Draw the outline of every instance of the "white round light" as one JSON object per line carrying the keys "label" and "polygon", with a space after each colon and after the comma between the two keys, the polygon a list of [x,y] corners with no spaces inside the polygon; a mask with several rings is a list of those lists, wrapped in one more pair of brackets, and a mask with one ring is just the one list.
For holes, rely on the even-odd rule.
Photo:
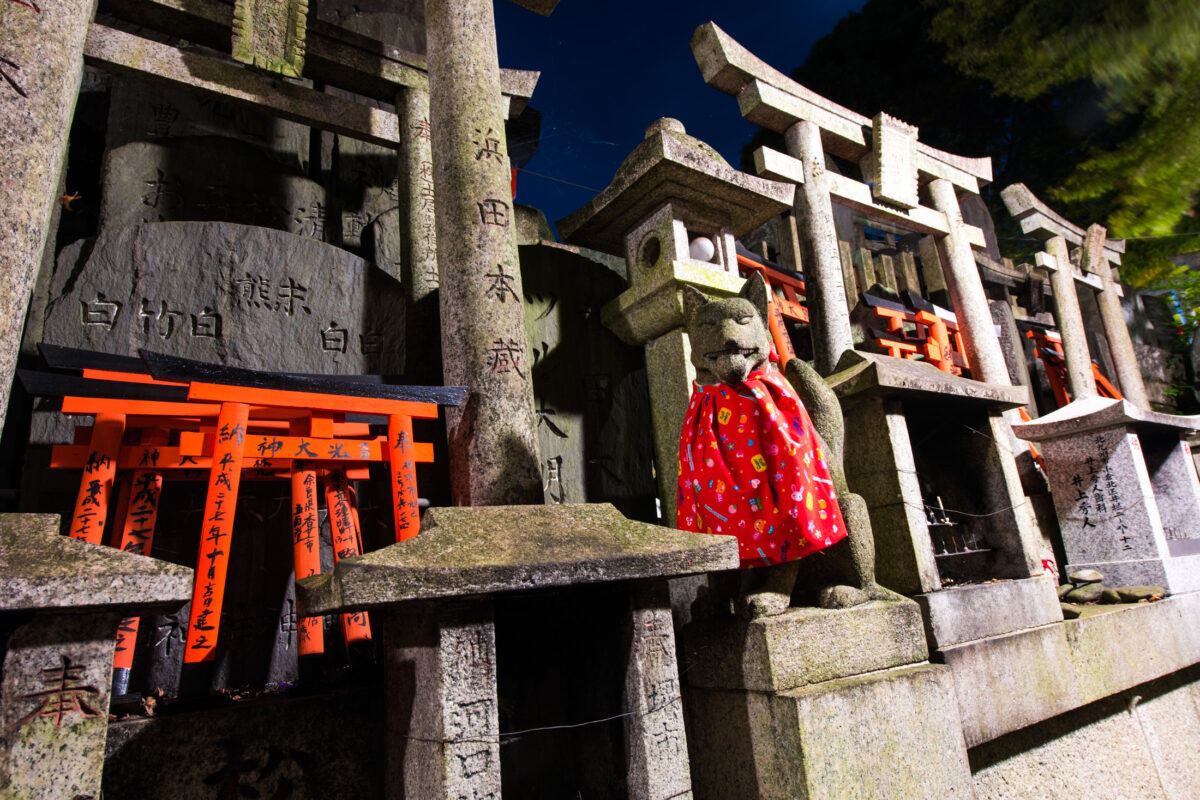
{"label": "white round light", "polygon": [[711,262],[715,254],[715,246],[712,240],[706,237],[698,237],[690,241],[689,246],[689,254],[691,258],[706,262]]}

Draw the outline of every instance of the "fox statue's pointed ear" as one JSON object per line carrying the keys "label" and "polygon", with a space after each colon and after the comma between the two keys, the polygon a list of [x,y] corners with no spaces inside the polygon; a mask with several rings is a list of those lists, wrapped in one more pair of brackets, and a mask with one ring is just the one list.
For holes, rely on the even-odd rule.
{"label": "fox statue's pointed ear", "polygon": [[747,278],[739,296],[749,301],[756,309],[764,322],[768,319],[768,289],[760,272],[753,271],[748,279]]}
{"label": "fox statue's pointed ear", "polygon": [[690,285],[684,284],[682,291],[682,297],[684,318],[685,324],[689,323],[696,310],[709,302],[709,298],[706,295]]}

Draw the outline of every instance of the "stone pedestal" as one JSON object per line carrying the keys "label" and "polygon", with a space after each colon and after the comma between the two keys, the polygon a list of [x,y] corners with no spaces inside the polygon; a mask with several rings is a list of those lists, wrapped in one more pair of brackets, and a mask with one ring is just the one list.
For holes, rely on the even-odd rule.
{"label": "stone pedestal", "polygon": [[735,568],[738,562],[734,537],[693,534],[626,520],[609,504],[436,508],[426,511],[419,536],[360,557],[340,560],[332,572],[297,582],[297,596],[302,616],[372,609],[389,615],[386,631],[388,715],[388,798],[500,800],[500,744],[504,736],[497,723],[495,633],[489,595],[551,587],[618,581],[632,581],[629,616],[620,623],[627,633],[624,691],[627,790],[631,799],[658,800],[690,797],[690,776],[679,691],[674,636],[664,578]]}
{"label": "stone pedestal", "polygon": [[696,799],[729,800],[858,797],[916,798],[969,796],[970,775],[950,671],[928,663],[919,612],[912,602],[873,602],[847,610],[791,609],[780,615],[748,622],[715,619],[686,628],[685,697]]}
{"label": "stone pedestal", "polygon": [[1127,401],[1085,397],[1031,423],[1014,426],[1015,434],[1041,447],[1070,571],[1087,568],[1099,569],[1108,585],[1160,585],[1175,593],[1200,590],[1200,484],[1187,447],[1180,436],[1200,429],[1200,418],[1175,416],[1143,410]]}
{"label": "stone pedestal", "polygon": [[99,798],[107,729],[113,657],[118,624],[122,618],[144,612],[176,609],[191,597],[192,569],[58,536],[58,519],[53,515],[0,515],[0,625],[15,626],[7,642],[0,693],[0,786],[6,787],[5,799],[38,800],[45,798]]}
{"label": "stone pedestal", "polygon": [[491,604],[485,599],[397,609],[385,616],[385,680],[388,687],[386,777],[389,798],[500,798],[500,761],[494,625]]}

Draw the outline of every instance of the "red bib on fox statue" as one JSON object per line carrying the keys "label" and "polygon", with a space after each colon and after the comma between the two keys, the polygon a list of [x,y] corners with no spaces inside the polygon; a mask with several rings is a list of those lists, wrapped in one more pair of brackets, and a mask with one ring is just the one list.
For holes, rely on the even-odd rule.
{"label": "red bib on fox statue", "polygon": [[769,565],[794,560],[830,546],[847,535],[818,436],[799,397],[773,363],[768,362],[737,385],[695,383],[680,440],[680,472],[677,501],[677,525],[684,530],[737,536],[742,568]]}

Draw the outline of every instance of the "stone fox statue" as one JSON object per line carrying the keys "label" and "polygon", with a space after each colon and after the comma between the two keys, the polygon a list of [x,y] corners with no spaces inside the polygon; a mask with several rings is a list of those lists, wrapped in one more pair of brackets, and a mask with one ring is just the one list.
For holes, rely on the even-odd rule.
{"label": "stone fox statue", "polygon": [[697,380],[681,437],[678,525],[684,529],[738,535],[743,567],[771,565],[747,574],[747,612],[753,616],[778,614],[788,607],[798,571],[797,559],[847,539],[832,551],[839,580],[821,589],[817,602],[824,608],[841,608],[892,595],[874,582],[874,548],[866,501],[848,491],[842,470],[843,418],[836,396],[817,372],[803,360],[794,357],[785,366],[786,382],[770,361],[772,349],[766,325],[768,290],[760,274],[753,274],[737,298],[713,300],[688,285],[682,290],[685,318]]}

